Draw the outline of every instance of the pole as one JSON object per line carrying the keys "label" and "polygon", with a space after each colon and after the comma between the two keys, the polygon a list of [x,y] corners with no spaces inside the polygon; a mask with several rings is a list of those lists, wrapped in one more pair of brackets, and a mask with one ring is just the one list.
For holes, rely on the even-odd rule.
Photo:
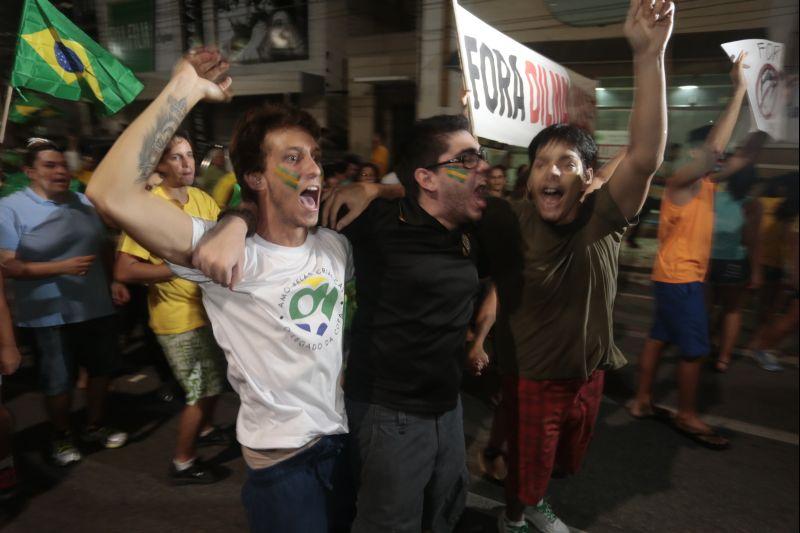
{"label": "pole", "polygon": [[11,84],[7,88],[6,95],[2,117],[2,122],[0,122],[0,145],[4,142],[5,133],[12,95],[13,90]]}

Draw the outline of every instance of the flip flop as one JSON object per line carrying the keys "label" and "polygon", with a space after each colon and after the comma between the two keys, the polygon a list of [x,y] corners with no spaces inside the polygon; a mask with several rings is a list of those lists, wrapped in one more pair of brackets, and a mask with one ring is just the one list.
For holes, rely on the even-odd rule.
{"label": "flip flop", "polygon": [[728,370],[730,365],[730,361],[726,361],[719,359],[717,360],[716,360],[713,366],[714,370],[719,373],[726,373]]}
{"label": "flip flop", "polygon": [[677,422],[673,422],[672,427],[679,433],[685,436],[700,445],[708,449],[719,451],[727,449],[730,447],[730,441],[712,430],[707,432],[703,432],[681,426]]}
{"label": "flip flop", "polygon": [[661,422],[671,422],[674,414],[669,410],[665,408],[654,405],[650,405],[650,412],[645,414],[637,415],[632,412],[629,404],[626,408],[631,417],[637,420],[653,420]]}

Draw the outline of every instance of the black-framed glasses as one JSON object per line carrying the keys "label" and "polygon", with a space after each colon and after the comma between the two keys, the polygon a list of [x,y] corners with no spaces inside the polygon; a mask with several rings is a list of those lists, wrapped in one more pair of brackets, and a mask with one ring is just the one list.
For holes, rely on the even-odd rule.
{"label": "black-framed glasses", "polygon": [[487,155],[484,148],[481,148],[477,151],[470,151],[462,154],[455,158],[424,167],[429,170],[433,169],[440,166],[450,164],[461,164],[466,169],[472,169],[478,166],[481,161],[487,161]]}

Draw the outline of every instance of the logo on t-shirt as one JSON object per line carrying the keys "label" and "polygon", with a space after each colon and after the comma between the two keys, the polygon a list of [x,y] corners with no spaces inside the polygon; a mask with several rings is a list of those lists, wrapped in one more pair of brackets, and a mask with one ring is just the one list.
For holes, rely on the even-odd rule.
{"label": "logo on t-shirt", "polygon": [[297,327],[307,332],[311,332],[321,337],[327,330],[335,308],[339,293],[336,287],[325,276],[312,276],[301,282],[289,301],[289,316]]}
{"label": "logo on t-shirt", "polygon": [[284,288],[279,305],[285,314],[280,318],[289,322],[285,329],[291,340],[301,348],[307,348],[313,351],[321,350],[332,343],[341,341],[343,318],[343,286],[329,269],[322,267],[297,278]]}

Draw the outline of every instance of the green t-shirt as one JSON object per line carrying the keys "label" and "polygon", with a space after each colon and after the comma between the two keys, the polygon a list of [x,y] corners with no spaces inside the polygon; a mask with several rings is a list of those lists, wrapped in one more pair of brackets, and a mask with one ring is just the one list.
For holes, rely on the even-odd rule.
{"label": "green t-shirt", "polygon": [[628,223],[605,187],[592,194],[582,206],[576,221],[565,225],[555,225],[541,220],[532,201],[523,200],[510,203],[500,199],[490,200],[477,234],[480,244],[481,260],[497,286],[499,303],[494,335],[502,373],[533,380],[558,379],[587,379],[594,370],[617,368],[625,365],[625,358],[615,344],[613,336],[613,307],[617,289],[618,259],[621,240]]}

